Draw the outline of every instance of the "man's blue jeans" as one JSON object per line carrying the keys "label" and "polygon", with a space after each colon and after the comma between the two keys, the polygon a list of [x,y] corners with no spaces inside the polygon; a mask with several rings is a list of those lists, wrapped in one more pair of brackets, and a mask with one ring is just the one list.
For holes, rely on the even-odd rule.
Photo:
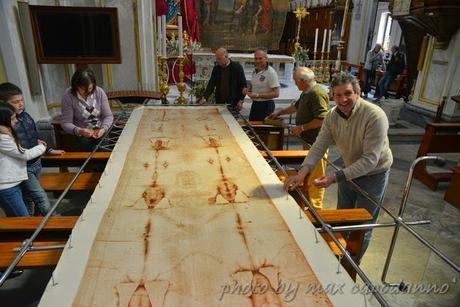
{"label": "man's blue jeans", "polygon": [[37,207],[41,215],[46,215],[49,211],[51,207],[49,200],[46,193],[41,186],[39,180],[39,176],[41,172],[42,166],[39,160],[32,164],[27,166],[28,180],[22,182],[21,187],[23,194],[24,200],[26,204],[27,209],[30,215],[33,216],[35,211],[35,206]]}
{"label": "man's blue jeans", "polygon": [[21,216],[29,216],[29,214],[23,200],[21,190],[20,184],[13,187],[1,190],[0,191],[0,206],[5,212],[8,217]]}
{"label": "man's blue jeans", "polygon": [[388,72],[385,72],[384,75],[379,82],[380,94],[379,93],[378,97],[386,97],[387,95],[387,93],[392,82],[396,79],[397,75],[394,75]]}
{"label": "man's blue jeans", "polygon": [[[353,189],[351,183],[346,181],[338,183],[338,196],[337,209],[366,208],[372,216],[373,218],[370,223],[375,223],[379,215],[379,208],[361,194]],[[377,174],[365,176],[363,176],[352,180],[356,183],[374,199],[378,203],[383,203],[386,188],[389,176],[389,170]],[[364,254],[369,244],[372,233],[372,229],[366,232],[363,244],[362,255]]]}

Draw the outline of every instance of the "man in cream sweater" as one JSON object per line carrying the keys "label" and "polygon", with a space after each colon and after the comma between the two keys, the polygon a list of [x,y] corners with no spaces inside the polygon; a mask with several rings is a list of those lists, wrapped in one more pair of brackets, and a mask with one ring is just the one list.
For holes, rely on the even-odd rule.
{"label": "man in cream sweater", "polygon": [[[296,176],[289,177],[285,182],[285,188],[291,190],[303,184],[304,179],[321,159],[330,145],[335,143],[346,167],[334,173],[327,173],[314,181],[315,186],[326,188],[334,183],[338,183],[338,196],[337,209],[352,208],[367,208],[373,217],[372,223],[376,222],[380,209],[358,192],[353,189],[349,181],[353,180],[377,202],[382,204],[388,180],[390,168],[393,161],[387,134],[389,125],[386,115],[381,108],[360,98],[360,89],[358,79],[346,73],[341,73],[331,83],[332,94],[336,105],[326,116],[319,134],[304,161],[301,168]],[[364,242],[362,253],[367,249],[372,231],[367,231]]]}

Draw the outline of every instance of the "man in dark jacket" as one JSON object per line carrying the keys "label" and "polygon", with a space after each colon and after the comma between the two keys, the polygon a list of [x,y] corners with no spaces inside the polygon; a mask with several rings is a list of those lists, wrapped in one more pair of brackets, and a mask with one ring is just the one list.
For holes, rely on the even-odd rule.
{"label": "man in dark jacket", "polygon": [[199,102],[201,104],[206,104],[209,97],[215,90],[215,100],[217,104],[228,104],[237,110],[241,110],[245,95],[246,81],[243,68],[239,63],[231,61],[229,58],[227,50],[223,48],[218,48],[215,53],[215,57],[217,65],[214,66],[203,97]]}
{"label": "man in dark jacket", "polygon": [[376,102],[380,101],[382,97],[387,97],[387,92],[391,84],[396,78],[400,74],[404,71],[405,65],[405,59],[404,55],[399,51],[399,47],[395,45],[391,48],[392,54],[390,61],[387,66],[386,71],[384,75],[379,82],[380,93],[375,100]]}

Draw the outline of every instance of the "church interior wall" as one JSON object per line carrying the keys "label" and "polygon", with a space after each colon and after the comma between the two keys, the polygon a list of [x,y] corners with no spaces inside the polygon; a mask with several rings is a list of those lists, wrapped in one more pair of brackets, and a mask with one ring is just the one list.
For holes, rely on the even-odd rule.
{"label": "church interior wall", "polygon": [[411,105],[430,112],[436,112],[437,106],[441,101],[443,96],[447,97],[446,103],[444,108],[443,119],[450,121],[457,121],[460,117],[460,112],[458,104],[450,98],[460,94],[460,68],[457,60],[460,55],[460,35],[458,31],[451,39],[446,49],[436,48],[434,37],[430,37],[429,44],[426,51],[423,69],[419,72],[412,101],[408,101]]}
{"label": "church interior wall", "polygon": [[[49,5],[54,6],[58,4],[62,6],[93,6],[118,7],[118,13],[122,64],[93,64],[88,66],[95,71],[98,83],[106,90],[128,90],[147,89],[152,90],[156,88],[154,49],[153,40],[154,36],[153,19],[154,6],[150,0],[129,1],[117,0],[104,1],[86,0],[59,1],[41,0],[30,0],[29,5]],[[4,61],[5,67],[5,74],[8,81],[16,84],[23,89],[27,111],[37,120],[46,120],[59,114],[60,101],[64,92],[70,85],[70,79],[75,69],[74,65],[68,64],[38,64],[40,87],[40,93],[32,95],[28,77],[29,72],[25,64],[25,48],[33,47],[33,42],[23,42],[18,14],[18,6],[16,1],[1,1],[0,23],[1,27],[0,31],[2,39],[0,43],[3,59],[9,59]],[[139,44],[136,46],[134,21],[135,15],[138,19],[139,33]]]}

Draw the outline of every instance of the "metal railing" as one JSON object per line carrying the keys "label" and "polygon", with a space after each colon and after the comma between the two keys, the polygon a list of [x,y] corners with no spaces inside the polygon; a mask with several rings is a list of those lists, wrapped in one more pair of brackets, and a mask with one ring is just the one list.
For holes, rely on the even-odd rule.
{"label": "metal railing", "polygon": [[[390,306],[383,296],[362,270],[349,253],[333,233],[333,227],[330,225],[324,222],[318,213],[298,187],[295,190],[299,195],[311,214],[320,225],[320,229],[326,233],[333,240],[344,256],[344,257],[364,282],[372,294],[381,305],[382,306]],[[237,111],[230,110],[236,118],[240,118],[244,120],[245,126],[252,135],[252,139],[256,139],[256,145],[261,146],[269,157],[269,161],[275,164],[277,168],[286,178],[288,175],[286,171],[273,155],[269,148],[265,145],[247,119]],[[302,210],[300,206],[298,210]],[[339,264],[341,260],[339,259]]]}
{"label": "metal railing", "polygon": [[[330,238],[334,241],[344,255],[345,258],[356,271],[377,300],[384,307],[389,305],[368,278],[333,234],[332,231],[352,231],[379,228],[395,227],[392,239],[382,274],[381,280],[386,286],[398,287],[403,290],[405,289],[404,282],[396,283],[388,283],[386,280],[387,273],[389,268],[400,228],[402,227],[406,230],[420,242],[427,247],[458,273],[460,271],[460,267],[451,260],[440,250],[415,231],[411,226],[431,224],[431,220],[408,221],[403,220],[412,180],[415,167],[420,161],[427,160],[443,161],[442,158],[434,156],[425,156],[415,159],[411,165],[406,183],[404,188],[404,192],[397,216],[395,215],[380,203],[376,201],[363,189],[353,180],[348,181],[356,191],[360,193],[374,205],[381,209],[393,219],[393,223],[377,223],[347,226],[337,226],[333,227],[323,222],[303,193],[297,187],[296,190],[303,202],[307,205],[308,209],[321,226],[315,229],[318,231],[327,233]],[[254,130],[247,119],[238,112],[233,112],[235,117],[239,117],[243,119],[248,130],[254,135],[252,138],[257,140],[256,144],[262,147],[269,157],[269,162],[273,162],[277,168],[284,176],[288,176],[285,170],[273,155]],[[340,170],[334,163],[323,157],[327,163],[335,170]]]}
{"label": "metal railing", "polygon": [[[82,165],[78,170],[68,185],[64,190],[46,215],[42,219],[37,227],[30,237],[23,241],[22,246],[13,250],[18,252],[18,254],[0,277],[0,287],[1,287],[27,252],[31,251],[64,249],[64,246],[60,245],[55,245],[35,247],[33,245],[34,240],[35,240],[48,221],[64,198],[70,190],[77,179],[91,159],[95,152],[100,148],[109,149],[113,149],[113,145],[109,144],[105,145],[103,144],[112,138],[110,135],[116,123],[119,119],[118,117],[105,134],[96,145],[94,149],[89,155]],[[119,136],[118,130],[113,132]]]}

